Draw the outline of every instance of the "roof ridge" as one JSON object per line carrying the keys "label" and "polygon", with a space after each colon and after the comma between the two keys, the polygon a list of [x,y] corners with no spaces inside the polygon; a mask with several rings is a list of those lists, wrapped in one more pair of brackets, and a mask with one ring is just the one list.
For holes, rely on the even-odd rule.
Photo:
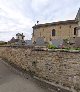
{"label": "roof ridge", "polygon": [[31,28],[35,28],[45,26],[49,26],[62,24],[71,23],[77,23],[79,21],[73,20],[67,20],[65,21],[61,21],[49,23],[41,24],[36,25]]}

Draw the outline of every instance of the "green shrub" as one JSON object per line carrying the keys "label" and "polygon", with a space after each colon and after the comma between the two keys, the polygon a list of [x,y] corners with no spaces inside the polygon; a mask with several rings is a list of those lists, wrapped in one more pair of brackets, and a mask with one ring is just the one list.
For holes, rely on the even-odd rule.
{"label": "green shrub", "polygon": [[57,47],[53,45],[50,45],[49,43],[48,48],[49,49],[57,49]]}
{"label": "green shrub", "polygon": [[70,50],[72,48],[67,47],[69,48],[63,48],[66,50]]}
{"label": "green shrub", "polygon": [[75,48],[75,50],[80,50],[80,48]]}
{"label": "green shrub", "polygon": [[0,45],[6,45],[8,43],[6,42],[1,42]]}

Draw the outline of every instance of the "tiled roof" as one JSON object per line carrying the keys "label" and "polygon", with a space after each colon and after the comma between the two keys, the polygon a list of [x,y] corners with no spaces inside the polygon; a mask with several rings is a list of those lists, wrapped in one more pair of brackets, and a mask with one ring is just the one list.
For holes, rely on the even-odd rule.
{"label": "tiled roof", "polygon": [[75,19],[78,20],[80,20],[80,7],[79,9]]}
{"label": "tiled roof", "polygon": [[8,42],[15,43],[13,42],[18,42],[20,40],[18,39],[13,38]]}
{"label": "tiled roof", "polygon": [[22,32],[22,34],[18,33],[17,32],[16,36],[21,36],[25,37],[23,34]]}
{"label": "tiled roof", "polygon": [[66,21],[61,21],[49,23],[41,24],[36,25],[31,28],[35,28],[44,27],[57,25],[64,24],[77,24],[79,22],[75,20],[68,20]]}

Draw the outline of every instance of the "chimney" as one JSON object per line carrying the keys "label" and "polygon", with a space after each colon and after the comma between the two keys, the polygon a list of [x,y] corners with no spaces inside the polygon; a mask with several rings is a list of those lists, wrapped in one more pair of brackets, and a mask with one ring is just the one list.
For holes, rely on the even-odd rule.
{"label": "chimney", "polygon": [[22,34],[23,36],[23,33]]}

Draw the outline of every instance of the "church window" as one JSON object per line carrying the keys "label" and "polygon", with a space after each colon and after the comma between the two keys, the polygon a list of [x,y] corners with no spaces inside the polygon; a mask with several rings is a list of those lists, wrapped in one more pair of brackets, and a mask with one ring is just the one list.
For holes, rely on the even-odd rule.
{"label": "church window", "polygon": [[53,29],[52,32],[52,36],[55,36],[55,29]]}
{"label": "church window", "polygon": [[74,29],[74,35],[77,35],[76,26]]}

